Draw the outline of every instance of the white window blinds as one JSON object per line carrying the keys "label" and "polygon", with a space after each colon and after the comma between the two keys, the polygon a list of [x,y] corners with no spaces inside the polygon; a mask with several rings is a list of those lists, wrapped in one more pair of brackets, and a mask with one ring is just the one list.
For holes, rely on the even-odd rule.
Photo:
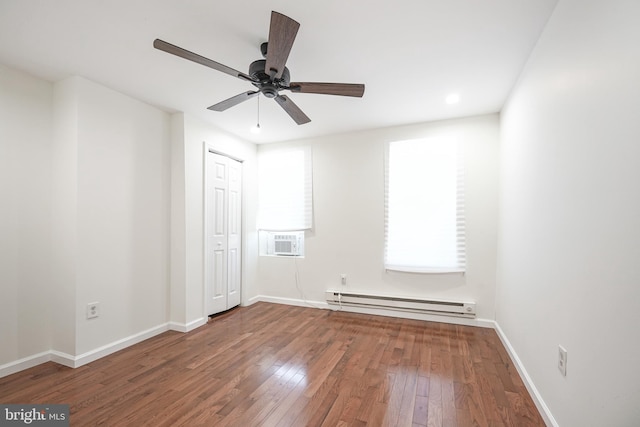
{"label": "white window blinds", "polygon": [[461,145],[455,137],[441,136],[429,138],[387,143],[385,169],[385,269],[413,272],[464,272],[466,266],[465,243],[464,194],[464,166]]}
{"label": "white window blinds", "polygon": [[312,160],[310,147],[303,147],[283,150],[269,150],[259,154],[258,175],[259,183],[258,228],[262,230],[283,231],[303,230],[312,228]]}

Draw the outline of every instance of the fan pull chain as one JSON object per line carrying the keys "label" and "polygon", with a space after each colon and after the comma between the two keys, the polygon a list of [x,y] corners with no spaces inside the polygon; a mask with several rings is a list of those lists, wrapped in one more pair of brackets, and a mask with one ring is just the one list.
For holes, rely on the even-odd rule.
{"label": "fan pull chain", "polygon": [[260,97],[258,94],[257,101],[257,122],[256,126],[251,128],[251,132],[255,134],[257,134],[261,132],[260,121]]}

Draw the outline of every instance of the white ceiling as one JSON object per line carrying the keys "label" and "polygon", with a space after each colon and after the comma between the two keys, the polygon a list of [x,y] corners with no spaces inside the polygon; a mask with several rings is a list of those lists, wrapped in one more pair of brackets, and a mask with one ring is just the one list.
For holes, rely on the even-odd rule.
{"label": "white ceiling", "polygon": [[[336,133],[437,120],[499,111],[524,65],[557,0],[325,0],[319,1],[257,0],[0,0],[0,62],[54,82],[76,74],[171,112],[182,111],[202,119],[241,138],[258,143],[306,138]],[[259,45],[268,38],[271,9],[297,20],[301,25],[287,64],[293,81],[363,83],[367,86],[363,99],[311,94],[287,94],[313,121],[298,127],[274,101],[260,96],[260,121],[263,132],[257,136],[249,132],[257,117],[257,97],[224,112],[210,112],[206,107],[254,87],[250,83],[152,48],[152,42],[157,37],[246,73],[252,60],[261,59]],[[444,104],[446,94],[458,92],[462,100],[456,105]]]}

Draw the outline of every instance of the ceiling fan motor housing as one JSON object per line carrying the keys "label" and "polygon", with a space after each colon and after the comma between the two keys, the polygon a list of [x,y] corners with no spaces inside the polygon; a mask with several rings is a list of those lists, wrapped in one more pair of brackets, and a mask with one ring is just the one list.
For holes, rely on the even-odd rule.
{"label": "ceiling fan motor housing", "polygon": [[249,68],[249,74],[255,81],[251,83],[258,88],[267,98],[274,98],[278,95],[278,91],[282,89],[288,88],[290,81],[290,74],[288,68],[285,67],[281,78],[272,80],[269,74],[265,72],[265,68],[266,60],[257,60],[252,62]]}

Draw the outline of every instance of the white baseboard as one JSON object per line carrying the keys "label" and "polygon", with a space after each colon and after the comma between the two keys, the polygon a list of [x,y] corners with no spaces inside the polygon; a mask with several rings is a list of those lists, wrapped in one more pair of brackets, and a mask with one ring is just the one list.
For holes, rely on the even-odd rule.
{"label": "white baseboard", "polygon": [[263,296],[259,295],[257,296],[252,297],[245,301],[243,301],[241,305],[245,307],[250,306],[258,302],[262,301],[261,297]]}
{"label": "white baseboard", "polygon": [[169,330],[169,324],[166,323],[130,336],[105,345],[77,356],[72,355],[52,349],[52,350],[24,358],[4,365],[0,365],[0,378],[41,364],[50,361],[72,368],[76,368],[143,341],[154,336]]}
{"label": "white baseboard", "polygon": [[207,322],[207,317],[202,317],[185,324],[186,323],[170,322],[168,324],[168,329],[171,330],[186,333],[206,324]]}
{"label": "white baseboard", "polygon": [[544,421],[548,426],[559,427],[559,426],[543,399],[514,349],[506,336],[497,322],[493,322],[496,332],[503,344],[522,379]]}
{"label": "white baseboard", "polygon": [[138,343],[169,330],[169,325],[166,323],[130,336],[105,345],[93,350],[84,353],[78,356],[71,357],[74,365],[70,367],[76,368],[111,354]]}
{"label": "white baseboard", "polygon": [[67,353],[61,352],[54,350],[50,350],[50,361],[72,368],[76,368],[76,357],[71,355]]}
{"label": "white baseboard", "polygon": [[51,360],[50,353],[49,351],[46,351],[11,362],[1,365],[0,366],[0,378],[7,376],[38,365],[47,362]]}
{"label": "white baseboard", "polygon": [[249,306],[257,302],[266,302],[287,305],[307,307],[313,308],[324,309],[330,309],[329,304],[323,301],[313,301],[298,299],[268,296],[264,295],[259,295],[250,299],[249,300]]}

